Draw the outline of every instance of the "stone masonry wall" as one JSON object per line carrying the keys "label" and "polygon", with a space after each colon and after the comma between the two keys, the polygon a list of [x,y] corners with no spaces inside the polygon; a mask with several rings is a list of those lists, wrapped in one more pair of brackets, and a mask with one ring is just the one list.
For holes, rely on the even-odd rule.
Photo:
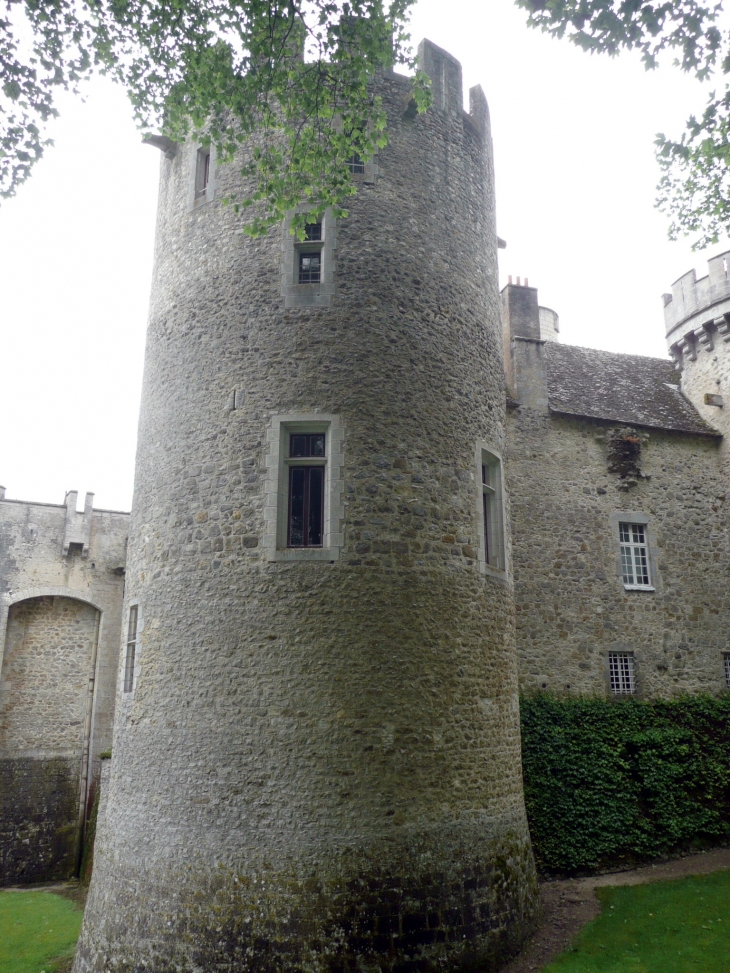
{"label": "stone masonry wall", "polygon": [[[530,931],[536,903],[534,874],[522,798],[512,593],[509,577],[479,571],[476,443],[504,446],[504,409],[491,158],[486,102],[472,91],[472,116],[463,113],[459,63],[429,44],[425,54],[439,67],[435,110],[411,119],[409,79],[391,75],[378,81],[391,124],[374,183],[363,183],[336,229],[334,295],[329,306],[292,307],[282,289],[282,263],[289,244],[282,227],[255,241],[241,233],[240,217],[216,200],[191,209],[188,190],[196,148],[188,145],[163,163],[128,572],[127,603],[138,605],[142,625],[134,690],[118,696],[109,794],[75,970],[194,970],[412,971],[495,963]],[[273,427],[278,416],[336,416],[344,435],[336,460],[344,502],[327,556],[313,561],[264,548]],[[218,193],[248,192],[235,165],[216,171]]]}
{"label": "stone masonry wall", "polygon": [[[520,681],[523,690],[547,689],[561,693],[608,694],[606,655],[611,650],[634,651],[638,693],[647,697],[666,697],[684,692],[724,690],[723,653],[730,648],[730,564],[727,481],[722,474],[717,440],[538,413],[517,408],[509,412],[507,472],[512,496],[514,561]],[[618,519],[631,520],[631,511],[647,514],[655,591],[625,591],[621,578],[617,534]],[[609,472],[608,446],[614,433],[630,433],[640,440],[639,476],[629,488],[617,473]]]}
{"label": "stone masonry wall", "polygon": [[[89,510],[87,515],[75,514],[76,494],[71,494],[64,505],[26,503],[0,499],[0,760],[3,782],[0,788],[0,883],[49,880],[73,874],[81,805],[80,785],[86,786],[98,773],[98,753],[110,746],[119,648],[128,514]],[[87,552],[84,558],[77,548],[63,554],[69,525],[80,521]],[[89,703],[91,721],[86,736]]]}

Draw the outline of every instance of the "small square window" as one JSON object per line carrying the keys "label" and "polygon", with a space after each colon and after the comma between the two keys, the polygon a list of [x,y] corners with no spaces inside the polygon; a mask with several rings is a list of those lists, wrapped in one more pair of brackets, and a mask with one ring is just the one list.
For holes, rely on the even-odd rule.
{"label": "small square window", "polygon": [[194,197],[195,203],[205,200],[210,180],[211,152],[210,148],[202,148],[198,150],[196,163],[195,186]]}
{"label": "small square window", "polygon": [[127,634],[124,679],[124,693],[128,693],[132,692],[134,684],[134,674],[138,621],[138,605],[132,605],[129,610],[128,630]]}
{"label": "small square window", "polygon": [[322,241],[322,226],[321,222],[316,222],[314,223],[309,223],[305,224],[305,237],[306,241]]}
{"label": "small square window", "polygon": [[635,693],[634,655],[630,652],[609,652],[609,676],[611,693],[615,695],[631,695]]}
{"label": "small square window", "polygon": [[650,564],[645,524],[620,522],[619,527],[619,534],[623,583],[628,586],[645,587],[651,587]]}
{"label": "small square window", "polygon": [[726,652],[723,654],[724,670],[725,682],[726,688],[730,689],[730,652]]}
{"label": "small square window", "polygon": [[301,252],[299,255],[299,284],[319,283],[321,279],[321,250],[314,252]]}

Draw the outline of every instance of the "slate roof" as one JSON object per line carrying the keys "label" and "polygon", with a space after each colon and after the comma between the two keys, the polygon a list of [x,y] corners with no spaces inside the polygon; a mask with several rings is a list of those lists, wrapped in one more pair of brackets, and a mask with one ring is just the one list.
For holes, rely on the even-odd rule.
{"label": "slate roof", "polygon": [[716,436],[721,435],[704,420],[679,390],[679,376],[671,361],[634,355],[620,354],[548,342],[545,346],[549,409],[554,412],[601,419],[688,433]]}

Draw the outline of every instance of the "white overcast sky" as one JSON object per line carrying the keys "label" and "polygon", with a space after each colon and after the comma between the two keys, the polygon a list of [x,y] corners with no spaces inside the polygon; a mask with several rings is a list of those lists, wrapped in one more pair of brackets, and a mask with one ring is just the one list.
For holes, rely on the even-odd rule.
{"label": "white overcast sky", "polygon": [[[465,87],[482,84],[490,105],[496,162],[498,230],[509,246],[499,254],[503,284],[508,274],[524,276],[539,289],[539,301],[559,312],[564,342],[618,351],[665,356],[661,294],[693,265],[704,275],[708,253],[692,254],[688,241],[668,243],[665,218],[653,206],[658,175],[652,144],[656,132],[681,133],[686,116],[703,108],[704,93],[698,84],[670,68],[647,75],[636,57],[597,58],[525,28],[523,14],[508,0],[420,0],[411,18],[414,44],[425,36],[452,53],[463,65]],[[66,98],[52,133],[56,143],[16,197],[0,206],[0,478],[9,498],[61,503],[66,490],[95,491],[95,507],[130,509],[135,445],[153,244],[159,153],[140,143],[124,93],[100,79],[88,86],[86,103]],[[724,240],[711,253],[728,248]]]}

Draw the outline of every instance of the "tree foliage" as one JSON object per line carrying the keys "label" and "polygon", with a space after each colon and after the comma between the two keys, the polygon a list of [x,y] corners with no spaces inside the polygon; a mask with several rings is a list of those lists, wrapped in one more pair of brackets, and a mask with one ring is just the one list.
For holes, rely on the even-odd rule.
{"label": "tree foliage", "polygon": [[[255,205],[249,229],[260,233],[294,207],[318,213],[332,205],[338,212],[354,189],[346,162],[356,154],[365,159],[386,141],[383,109],[370,84],[376,72],[399,62],[414,67],[406,52],[405,16],[412,0],[392,0],[387,7],[379,0],[6,0],[0,23],[0,196],[12,196],[50,143],[45,133],[48,121],[57,114],[56,99],[60,89],[76,89],[94,70],[111,76],[127,87],[138,124],[146,133],[161,133],[177,141],[189,137],[216,144],[221,159],[231,158],[237,147],[257,129],[257,151],[249,167],[256,177],[256,192],[235,204]],[[417,73],[413,90],[420,108],[428,102],[427,78]]]}
{"label": "tree foliage", "polygon": [[676,66],[703,81],[715,78],[721,81],[724,90],[711,92],[704,113],[688,120],[685,132],[676,140],[659,133],[656,140],[657,156],[663,174],[659,185],[658,206],[670,216],[669,237],[674,240],[681,234],[695,234],[693,248],[698,249],[714,244],[730,230],[730,86],[724,79],[730,72],[730,30],[723,21],[723,0],[708,4],[693,0],[666,0],[662,2],[645,2],[641,0],[515,0],[529,12],[528,23],[558,37],[565,37],[586,51],[614,55],[625,49],[639,51],[647,69],[656,69],[665,54],[672,56]]}

